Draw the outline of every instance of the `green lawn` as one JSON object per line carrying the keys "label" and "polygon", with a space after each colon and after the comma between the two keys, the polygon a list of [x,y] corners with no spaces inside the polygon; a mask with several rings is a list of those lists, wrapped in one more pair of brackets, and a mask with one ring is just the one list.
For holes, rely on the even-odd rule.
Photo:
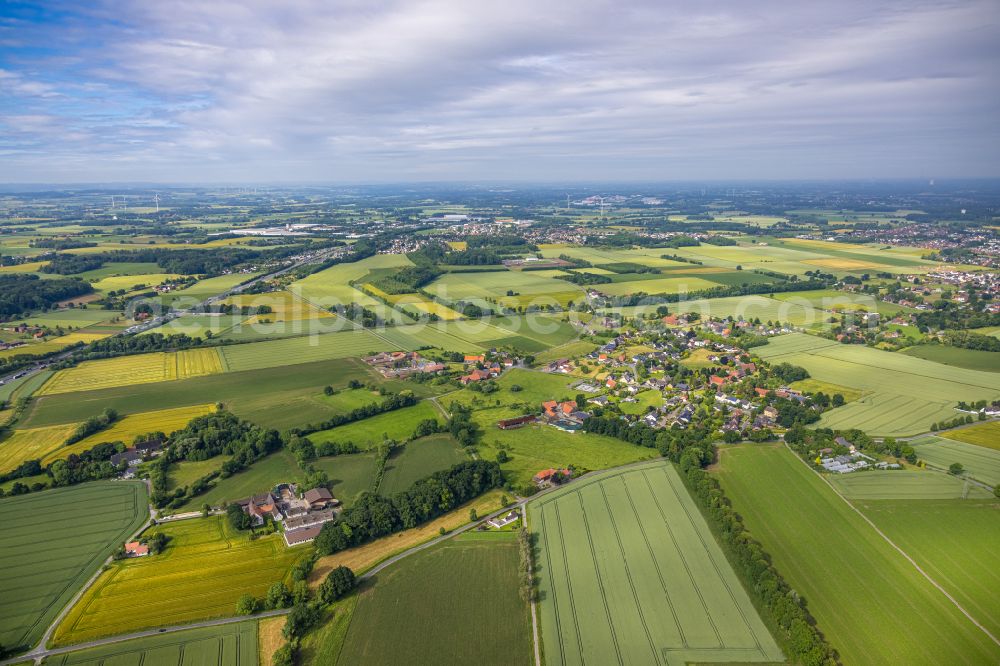
{"label": "green lawn", "polygon": [[996,544],[1000,543],[1000,500],[917,500],[913,501],[863,500],[855,503],[868,517],[951,594],[979,621],[995,635],[1000,635],[1000,615],[996,611],[996,593],[1000,588],[1000,571],[996,566]]}
{"label": "green lawn", "polygon": [[115,549],[134,533],[148,518],[146,487],[140,482],[118,481],[90,483],[9,498],[0,499],[0,521],[4,526],[4,536],[0,551],[0,564],[4,573],[0,583],[0,644],[12,651],[24,651],[36,643],[63,607]]}
{"label": "green lawn", "polygon": [[188,486],[195,481],[221,468],[222,464],[230,457],[221,455],[201,461],[182,461],[171,465],[168,474],[168,490],[172,491],[179,487]]}
{"label": "green lawn", "polygon": [[973,401],[1000,397],[1000,374],[949,366],[903,354],[879,350],[859,345],[845,345],[821,338],[804,334],[791,334],[770,339],[769,344],[754,349],[764,360],[774,363],[785,362],[804,367],[813,379],[858,389],[864,392],[863,397],[842,407],[826,412],[819,423],[822,427],[862,429],[872,435],[898,436],[925,432],[933,422],[955,417],[954,405],[958,400]]}
{"label": "green lawn", "polygon": [[742,515],[747,527],[771,555],[777,569],[806,601],[820,628],[846,664],[946,664],[996,663],[1000,656],[1000,648],[968,620],[815,473],[789,451],[781,446],[747,446],[723,448],[717,474],[735,509]]}
{"label": "green lawn", "polygon": [[274,534],[252,539],[250,533],[233,531],[223,515],[161,524],[152,530],[167,535],[168,541],[165,551],[158,555],[118,561],[105,571],[72,608],[54,634],[53,643],[57,645],[73,644],[105,636],[234,615],[238,599],[245,593],[261,598],[276,580],[291,584],[290,567],[307,551],[287,548],[280,535]]}
{"label": "green lawn", "polygon": [[352,442],[362,448],[370,448],[376,446],[385,438],[400,440],[408,438],[413,434],[416,427],[421,421],[428,419],[442,420],[441,413],[428,401],[422,401],[414,405],[330,429],[310,434],[309,439],[315,443],[332,442]]}
{"label": "green lawn", "polygon": [[468,456],[457,442],[450,435],[440,434],[426,437],[412,441],[393,454],[388,461],[378,492],[382,495],[388,496],[407,489],[415,482],[441,470],[448,469],[458,463],[468,460]]}
{"label": "green lawn", "polygon": [[254,666],[258,665],[257,623],[254,619],[216,627],[199,628],[126,641],[109,645],[62,654],[45,660],[46,666],[104,666],[134,664],[145,666],[175,666],[179,664],[199,664],[219,666]]}
{"label": "green lawn", "polygon": [[528,504],[530,529],[539,535],[537,565],[540,582],[540,619],[542,640],[547,663],[658,664],[678,665],[690,662],[777,662],[784,658],[673,466],[666,462],[656,462],[575,482]]}
{"label": "green lawn", "polygon": [[346,666],[361,664],[368,666],[410,664],[527,666],[533,663],[529,610],[518,594],[518,547],[512,536],[508,540],[488,542],[450,541],[414,555],[378,574],[373,582],[362,589],[337,663]]}

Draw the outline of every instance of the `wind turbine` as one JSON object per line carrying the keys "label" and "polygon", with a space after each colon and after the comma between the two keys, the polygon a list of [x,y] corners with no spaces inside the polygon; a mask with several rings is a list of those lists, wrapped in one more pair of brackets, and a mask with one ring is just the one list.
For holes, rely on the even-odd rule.
{"label": "wind turbine", "polygon": [[154,193],[154,201],[156,205],[156,212],[158,215],[159,211],[159,198],[158,193]]}

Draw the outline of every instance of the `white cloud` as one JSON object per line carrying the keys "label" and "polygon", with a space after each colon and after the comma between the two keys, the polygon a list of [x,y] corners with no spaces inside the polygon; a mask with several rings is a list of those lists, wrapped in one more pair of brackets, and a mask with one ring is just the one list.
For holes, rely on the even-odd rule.
{"label": "white cloud", "polygon": [[78,43],[46,64],[66,76],[40,77],[38,65],[0,72],[0,89],[31,102],[25,114],[59,116],[47,128],[22,122],[7,125],[30,150],[8,154],[0,179],[91,177],[57,170],[36,148],[53,125],[74,133],[78,158],[87,156],[86,136],[99,137],[105,178],[136,177],[135,141],[141,141],[144,176],[151,180],[206,178],[273,180],[440,178],[688,178],[957,175],[999,175],[1000,47],[994,38],[1000,19],[996,2],[849,2],[828,4],[632,2],[627,4],[587,1],[477,3],[439,0],[384,2],[181,2],[148,2],[89,10],[101,38],[99,49]]}

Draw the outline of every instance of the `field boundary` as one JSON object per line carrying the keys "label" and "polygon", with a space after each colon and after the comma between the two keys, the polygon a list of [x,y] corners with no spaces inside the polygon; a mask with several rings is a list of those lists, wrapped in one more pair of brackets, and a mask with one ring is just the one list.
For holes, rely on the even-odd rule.
{"label": "field boundary", "polygon": [[874,530],[883,539],[909,562],[921,575],[945,596],[957,609],[998,646],[1000,646],[1000,640],[995,636],[963,607],[955,598],[924,570],[913,558],[894,542],[866,516],[845,497],[821,474],[810,468],[807,463],[786,444],[785,446],[791,454],[812,473],[817,475],[827,486]]}

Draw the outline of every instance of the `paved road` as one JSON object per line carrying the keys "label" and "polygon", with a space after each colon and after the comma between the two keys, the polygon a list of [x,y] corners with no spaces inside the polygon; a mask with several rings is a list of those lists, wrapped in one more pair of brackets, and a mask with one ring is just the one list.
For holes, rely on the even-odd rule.
{"label": "paved road", "polygon": [[173,626],[121,635],[62,647],[43,650],[38,649],[27,654],[0,662],[0,666],[6,666],[34,659],[35,663],[40,663],[44,658],[69,652],[108,645],[131,640],[198,628],[220,626],[244,621],[283,615],[289,613],[289,608],[258,613],[251,616],[242,616],[203,621],[191,624]]}

